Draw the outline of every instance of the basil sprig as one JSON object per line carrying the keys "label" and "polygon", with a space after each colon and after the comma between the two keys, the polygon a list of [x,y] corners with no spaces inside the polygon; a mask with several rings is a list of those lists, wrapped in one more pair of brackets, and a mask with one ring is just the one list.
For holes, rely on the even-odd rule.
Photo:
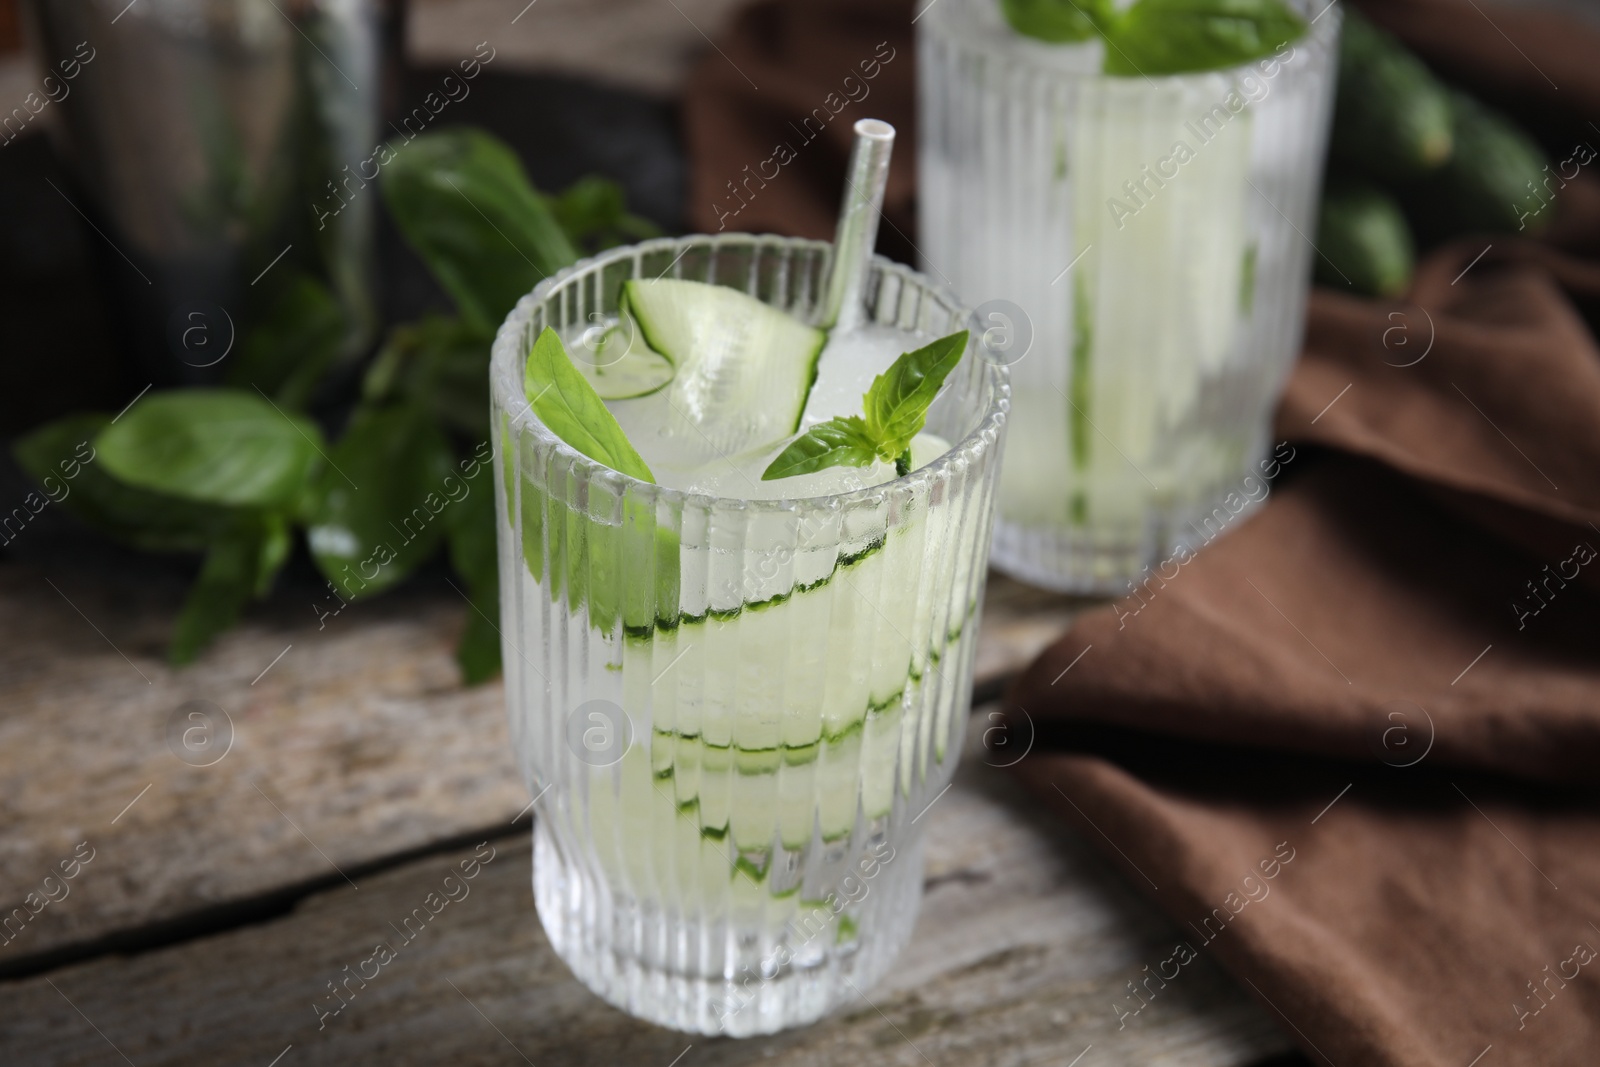
{"label": "basil sprig", "polygon": [[763,481],[811,473],[834,466],[866,467],[880,460],[895,463],[899,474],[910,473],[910,444],[925,424],[927,411],[967,348],[968,331],[959,331],[897,358],[885,372],[877,376],[864,397],[864,416],[842,416],[820,423],[790,443],[761,475]]}
{"label": "basil sprig", "polygon": [[1014,30],[1024,35],[1055,43],[1085,41],[1098,34],[1106,41],[1103,73],[1115,76],[1159,76],[1223,69],[1259,59],[1302,37],[1308,25],[1281,0],[1140,0],[1118,14],[1107,0],[1001,0],[1001,10]]}
{"label": "basil sprig", "polygon": [[650,224],[627,213],[620,188],[605,179],[585,178],[556,198],[534,189],[512,150],[481,130],[456,129],[424,134],[394,148],[382,174],[383,197],[398,228],[455,303],[455,316],[433,315],[393,329],[365,374],[355,409],[333,441],[305,410],[326,389],[352,330],[348,313],[324,283],[304,273],[286,274],[243,334],[224,389],[153,391],[117,418],[82,412],[37,428],[13,446],[19,463],[61,506],[103,533],[143,551],[201,553],[201,566],[171,635],[167,656],[175,664],[188,662],[234,622],[251,599],[266,596],[291,551],[296,528],[305,529],[311,558],[334,592],[317,611],[325,622],[349,599],[374,595],[401,582],[445,547],[471,605],[456,656],[468,683],[489,679],[499,670],[498,596],[487,382],[491,336],[516,301],[543,277],[596,250],[656,233]]}
{"label": "basil sprig", "polygon": [[[815,426],[792,442],[763,472],[761,480],[771,480],[811,473],[834,466],[868,467],[879,458],[878,441],[870,432],[864,419],[857,415],[832,418]],[[889,456],[891,460],[897,457],[896,453]]]}
{"label": "basil sprig", "polygon": [[1096,35],[1115,15],[1110,0],[1001,0],[1002,10],[1007,20],[1019,33],[1053,43],[1067,43],[1085,41]]}
{"label": "basil sprig", "polygon": [[517,157],[507,146],[482,131],[457,128],[418,138],[403,148],[385,170],[382,188],[385,201],[406,240],[418,251],[453,300],[466,323],[478,334],[490,337],[514,303],[541,279],[579,258],[576,250],[540,195],[531,186]]}

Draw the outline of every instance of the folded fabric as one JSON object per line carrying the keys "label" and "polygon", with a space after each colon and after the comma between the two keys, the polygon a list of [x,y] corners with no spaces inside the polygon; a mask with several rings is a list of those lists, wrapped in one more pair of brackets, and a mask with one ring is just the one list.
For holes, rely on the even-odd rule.
{"label": "folded fabric", "polygon": [[[1315,1063],[1419,1067],[1600,1063],[1600,348],[1600,184],[1585,172],[1559,190],[1559,224],[1538,243],[1503,237],[1461,241],[1426,258],[1405,301],[1378,302],[1319,291],[1311,299],[1306,346],[1279,410],[1275,485],[1267,504],[1195,553],[1184,551],[1151,567],[1123,600],[1086,614],[1015,683],[1007,698],[1012,731],[1033,730],[1035,746],[1015,771],[1179,922],[1184,940],[1110,1010],[1128,1027],[1161,1010],[1161,994],[1194,956],[1209,952],[1253,992]],[[686,102],[696,225],[829,235],[852,119],[873,113],[908,131],[913,117],[909,4],[768,2],[746,10],[698,73]],[[1600,34],[1558,13],[1497,8],[1471,0],[1406,0],[1369,11],[1443,70],[1504,103],[1543,114],[1545,132],[1600,116]],[[766,159],[843,71],[882,41],[894,52],[863,103],[849,103],[764,186],[739,187],[743,164]],[[911,153],[901,144],[887,213],[886,248],[913,251]]]}
{"label": "folded fabric", "polygon": [[[1037,730],[1035,751],[1016,770],[1180,921],[1190,951],[1211,952],[1275,1012],[1313,1060],[1332,1063],[1463,1067],[1489,1047],[1497,1064],[1592,1064],[1600,1035],[1600,928],[1600,807],[1594,791],[1600,748],[1600,622],[1593,595],[1542,570],[1539,560],[1474,527],[1392,469],[1343,455],[1294,456],[1315,466],[1275,494],[1255,518],[1191,559],[1157,568],[1136,597],[1088,615],[1026,672],[1010,693],[1012,716]],[[1536,578],[1545,606],[1520,624],[1508,606]],[[1114,1010],[1138,1015],[1147,1005],[1132,996]],[[1600,536],[1573,533],[1574,544],[1600,546]],[[1145,989],[1151,1012],[1159,1011],[1159,988]]]}

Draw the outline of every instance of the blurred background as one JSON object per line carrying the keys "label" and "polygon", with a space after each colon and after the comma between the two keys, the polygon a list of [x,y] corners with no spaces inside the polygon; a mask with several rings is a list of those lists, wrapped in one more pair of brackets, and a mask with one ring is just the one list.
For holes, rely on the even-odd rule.
{"label": "blurred background", "polygon": [[[705,35],[721,30],[735,4],[729,0],[683,0],[679,3],[538,0],[537,14],[512,21],[506,4],[427,2],[394,5],[404,29],[405,80],[385,87],[384,118],[396,117],[403,99],[412,108],[464,57],[471,57],[480,42],[491,41],[495,57],[467,97],[440,118],[440,125],[479,124],[490,128],[517,148],[536,187],[558,191],[585,174],[601,174],[622,183],[631,208],[671,232],[683,218],[685,187],[683,150],[673,103],[696,58],[711,48]],[[74,187],[45,136],[62,109],[48,105],[0,155],[0,194],[8,205],[0,231],[0,319],[5,351],[51,354],[6,360],[0,383],[0,422],[8,438],[69,410],[110,406],[131,394],[106,307],[120,282],[117,254],[104,246],[68,200],[39,178],[48,176],[64,191]],[[380,229],[378,262],[384,266],[378,289],[387,318],[448,304],[391,229]],[[18,104],[39,88],[43,74],[24,47],[19,0],[0,0],[0,98]]]}
{"label": "blurred background", "polygon": [[[526,7],[499,0],[386,0],[393,48],[403,63],[385,85],[383,115],[387,122],[415,104],[481,42],[490,42],[495,57],[468,97],[441,116],[438,125],[484,125],[514,146],[538,189],[556,192],[584,175],[597,174],[621,183],[630,209],[671,233],[691,228],[686,147],[679,102],[696,63],[714,53],[712,41],[727,30],[743,0],[537,0]],[[106,311],[122,281],[115,253],[99,241],[73,205],[40,177],[70,191],[73,180],[43,135],[62,121],[60,107],[48,106],[18,135],[8,126],[0,159],[0,196],[8,206],[0,225],[0,343],[6,352],[30,354],[0,363],[0,428],[7,439],[69,410],[111,406],[133,383]],[[387,323],[448,303],[381,212],[376,212],[379,310]],[[8,110],[39,89],[44,74],[24,46],[21,0],[0,0],[0,97]],[[1600,24],[1600,5],[1586,0],[1503,0],[1508,6],[1556,8]],[[879,236],[881,249],[909,260],[913,253],[892,229]],[[910,151],[902,153],[895,184],[910,184]],[[847,7],[834,4],[819,16],[843,18]]]}

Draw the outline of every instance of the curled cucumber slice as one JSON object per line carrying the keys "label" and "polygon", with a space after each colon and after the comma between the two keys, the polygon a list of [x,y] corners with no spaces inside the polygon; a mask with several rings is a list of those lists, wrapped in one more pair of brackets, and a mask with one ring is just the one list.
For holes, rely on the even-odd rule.
{"label": "curled cucumber slice", "polygon": [[623,298],[637,330],[635,348],[641,341],[675,368],[670,387],[662,392],[671,404],[658,423],[707,451],[706,459],[739,453],[783,438],[797,431],[827,334],[735,288],[671,278],[626,281]]}
{"label": "curled cucumber slice", "polygon": [[587,358],[575,357],[573,362],[602,400],[623,400],[640,398],[656,393],[673,380],[676,371],[672,361],[645,343],[635,322],[626,317],[605,330]]}

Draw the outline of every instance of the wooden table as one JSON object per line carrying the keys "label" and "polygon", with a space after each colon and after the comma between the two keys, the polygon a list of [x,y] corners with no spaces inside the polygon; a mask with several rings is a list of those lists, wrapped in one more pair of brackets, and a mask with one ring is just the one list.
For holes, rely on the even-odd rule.
{"label": "wooden table", "polygon": [[[187,670],[168,670],[160,654],[182,587],[122,574],[0,564],[0,906],[12,910],[45,887],[56,897],[0,941],[0,1063],[11,1064],[507,1064],[707,1067],[712,1064],[1249,1064],[1289,1046],[1276,1026],[1221,973],[1201,968],[1121,1030],[1112,1004],[1143,965],[1167,954],[1177,932],[1071,832],[1037,810],[976,742],[985,721],[981,704],[954,788],[930,811],[924,905],[911,946],[892,975],[836,1016],[796,1032],[745,1041],[691,1037],[636,1022],[587,993],[550,951],[531,898],[528,795],[512,764],[499,684],[462,689],[450,653],[466,608],[444,587],[427,586],[349,608],[319,625],[309,597],[283,593]],[[980,636],[978,696],[984,700],[1070,621],[1073,603],[993,577]],[[465,899],[453,904],[321,1030],[314,1003],[476,848],[491,856]],[[212,756],[180,761],[168,741],[173,727],[214,730]],[[92,856],[65,885],[43,879],[74,853]]]}

